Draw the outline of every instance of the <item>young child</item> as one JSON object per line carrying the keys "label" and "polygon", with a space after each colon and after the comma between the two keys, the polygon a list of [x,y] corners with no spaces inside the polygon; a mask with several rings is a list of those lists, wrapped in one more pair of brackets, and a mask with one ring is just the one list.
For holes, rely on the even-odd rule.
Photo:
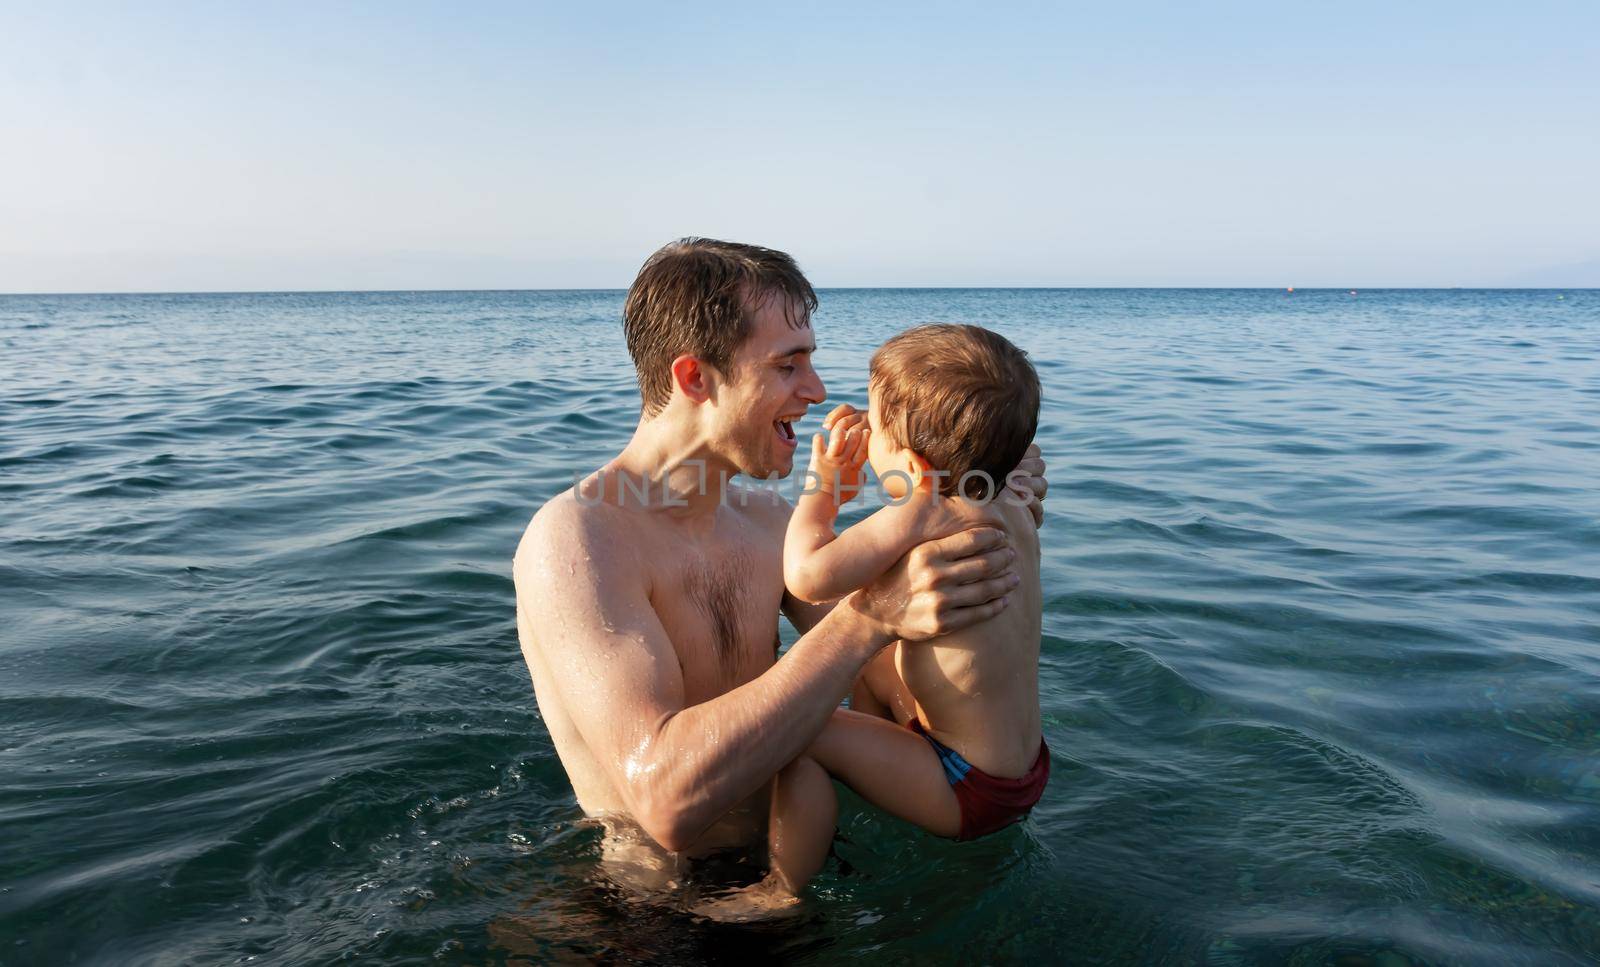
{"label": "young child", "polygon": [[[940,836],[973,840],[1022,819],[1043,794],[1050,763],[1041,730],[1037,678],[1041,615],[1038,537],[1026,504],[1007,491],[1007,480],[1035,435],[1040,397],[1037,375],[1023,352],[998,334],[975,326],[927,325],[905,331],[882,345],[871,360],[868,413],[844,406],[828,414],[829,440],[813,437],[811,492],[801,495],[788,528],[784,551],[785,580],[790,593],[810,602],[832,601],[874,580],[918,544],[982,525],[1001,528],[1009,535],[1019,581],[1004,611],[971,627],[924,642],[898,642],[873,660],[851,700],[852,711],[839,710],[805,755],[784,769],[775,781],[770,820],[771,875],[755,888],[780,903],[795,895],[821,867],[832,842],[837,806],[830,775],[876,806]],[[863,462],[870,462],[890,503],[836,537],[833,527],[839,508],[860,490]]]}

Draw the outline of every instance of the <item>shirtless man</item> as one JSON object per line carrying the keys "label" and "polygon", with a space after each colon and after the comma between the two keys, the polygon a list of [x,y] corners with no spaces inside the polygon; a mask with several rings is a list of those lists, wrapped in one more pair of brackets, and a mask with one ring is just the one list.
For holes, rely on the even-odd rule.
{"label": "shirtless man", "polygon": [[[763,841],[771,778],[809,746],[872,657],[895,639],[916,642],[985,620],[1007,607],[1006,595],[1018,582],[1003,532],[979,528],[918,546],[885,575],[834,605],[806,605],[784,594],[781,550],[791,506],[773,493],[728,484],[735,473],[766,479],[790,474],[797,439],[792,425],[827,394],[811,363],[813,290],[788,255],[752,246],[691,239],[667,245],[645,264],[629,293],[623,316],[644,408],[630,444],[603,468],[542,506],[527,527],[514,559],[519,639],[542,716],[583,811],[608,823],[607,854],[648,851],[664,886],[683,858]],[[803,635],[781,660],[777,660],[779,609]],[[1042,462],[1031,456],[1024,464],[1035,496],[1043,494]]]}

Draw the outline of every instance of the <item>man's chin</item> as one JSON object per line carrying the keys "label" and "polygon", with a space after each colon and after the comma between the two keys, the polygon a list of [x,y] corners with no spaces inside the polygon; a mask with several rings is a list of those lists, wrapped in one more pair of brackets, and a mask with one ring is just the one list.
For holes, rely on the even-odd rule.
{"label": "man's chin", "polygon": [[754,480],[764,480],[781,479],[789,477],[793,470],[794,464],[793,454],[772,458],[767,461],[765,466],[744,467],[741,471],[745,476]]}

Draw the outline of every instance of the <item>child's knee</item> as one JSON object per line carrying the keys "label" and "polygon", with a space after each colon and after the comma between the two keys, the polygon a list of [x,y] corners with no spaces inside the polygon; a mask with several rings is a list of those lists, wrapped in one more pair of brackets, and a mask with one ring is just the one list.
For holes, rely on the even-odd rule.
{"label": "child's knee", "polygon": [[778,796],[791,810],[810,815],[811,821],[833,823],[837,810],[837,799],[830,775],[816,760],[803,754],[781,770],[778,777]]}
{"label": "child's knee", "polygon": [[784,784],[815,787],[820,783],[829,781],[826,771],[811,755],[801,755],[782,769],[779,774],[779,781]]}
{"label": "child's knee", "polygon": [[780,769],[778,776],[779,780],[803,774],[805,763],[809,757],[805,755],[801,755]]}

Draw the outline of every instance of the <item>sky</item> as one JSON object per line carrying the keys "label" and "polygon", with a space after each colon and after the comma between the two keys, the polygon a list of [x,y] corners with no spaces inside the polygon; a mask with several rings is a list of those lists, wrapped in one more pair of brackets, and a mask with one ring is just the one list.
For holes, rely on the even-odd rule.
{"label": "sky", "polygon": [[643,4],[21,4],[0,5],[0,292],[177,291],[627,287],[644,258],[671,238],[701,234],[789,250],[817,285],[1600,286],[1600,2],[1217,2],[1191,3]]}

